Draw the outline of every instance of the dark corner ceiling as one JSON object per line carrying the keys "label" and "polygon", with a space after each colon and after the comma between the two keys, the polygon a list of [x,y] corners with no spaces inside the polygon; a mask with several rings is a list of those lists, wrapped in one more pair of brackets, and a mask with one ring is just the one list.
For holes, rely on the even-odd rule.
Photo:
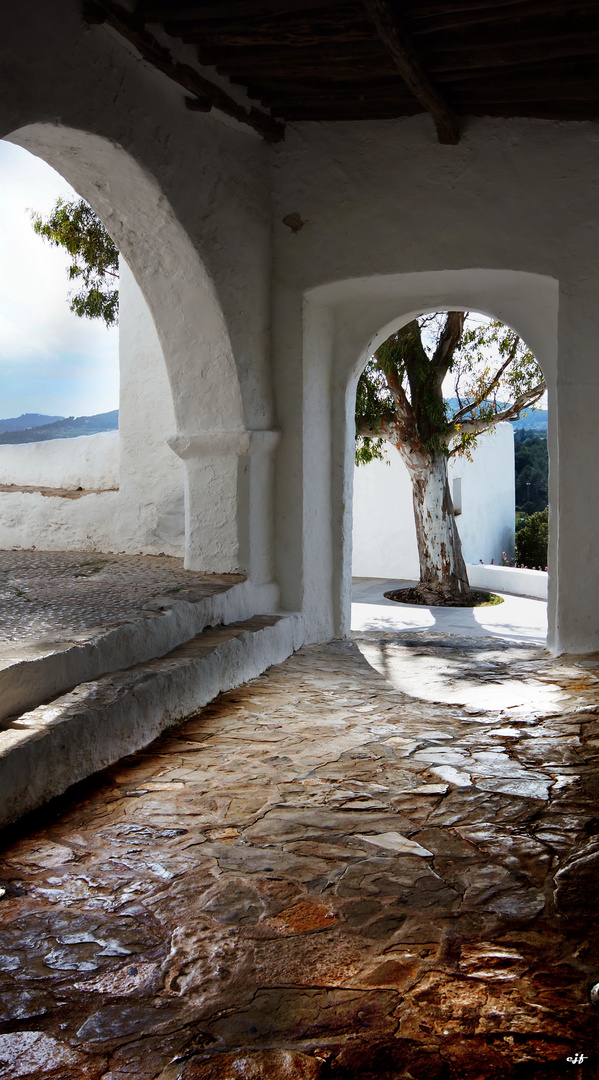
{"label": "dark corner ceiling", "polygon": [[[358,0],[186,0],[136,0],[133,11],[109,0],[83,4],[88,22],[107,23],[135,45],[144,58],[188,89],[188,106],[206,111],[214,106],[251,125],[272,142],[283,136],[285,121],[354,121],[405,117],[429,111],[442,143],[458,142],[461,117],[468,115],[598,121],[599,117],[599,0]],[[243,107],[191,64],[178,63],[168,48],[168,39],[193,47],[200,65],[214,68],[244,90],[256,107]]]}

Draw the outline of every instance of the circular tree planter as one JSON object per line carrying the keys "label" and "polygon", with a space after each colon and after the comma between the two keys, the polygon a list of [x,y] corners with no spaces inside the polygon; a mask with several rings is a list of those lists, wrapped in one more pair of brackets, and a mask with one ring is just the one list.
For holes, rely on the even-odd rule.
{"label": "circular tree planter", "polygon": [[490,592],[473,590],[461,599],[447,598],[442,598],[437,595],[432,599],[416,587],[389,591],[383,594],[386,598],[401,604],[414,605],[430,607],[481,607],[494,606],[504,602],[503,597]]}

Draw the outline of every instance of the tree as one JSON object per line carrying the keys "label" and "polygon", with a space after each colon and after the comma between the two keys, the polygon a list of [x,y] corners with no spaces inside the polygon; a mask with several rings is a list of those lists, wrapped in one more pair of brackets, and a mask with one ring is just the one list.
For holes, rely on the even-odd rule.
{"label": "tree", "polygon": [[516,488],[516,510],[529,514],[544,510],[548,503],[548,460],[547,437],[525,429],[515,431],[515,466]]}
{"label": "tree", "polygon": [[517,566],[540,570],[546,570],[547,566],[548,532],[548,509],[531,514],[516,533],[516,548]]}
{"label": "tree", "polygon": [[[447,462],[453,455],[469,455],[480,435],[494,427],[500,421],[518,418],[524,408],[533,406],[545,392],[545,382],[534,356],[513,330],[498,321],[468,322],[466,312],[453,311],[415,318],[386,340],[368,362],[358,382],[356,401],[356,464],[384,457],[385,441],[397,448],[411,476],[421,579],[416,589],[423,602],[437,604],[464,600],[470,591],[448,483]],[[449,401],[443,399],[443,385],[449,374],[453,380],[456,397]]]}
{"label": "tree", "polygon": [[70,309],[80,317],[101,318],[108,328],[118,323],[118,303],[119,251],[104,226],[91,207],[82,199],[67,202],[59,197],[46,221],[36,212],[31,213],[34,231],[55,246],[64,247],[71,257],[71,263],[68,269],[69,280],[80,282],[80,291],[70,296]]}

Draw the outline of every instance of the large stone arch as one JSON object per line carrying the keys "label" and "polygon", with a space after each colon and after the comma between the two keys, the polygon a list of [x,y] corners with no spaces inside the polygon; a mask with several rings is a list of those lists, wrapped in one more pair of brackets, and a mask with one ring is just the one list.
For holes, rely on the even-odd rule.
{"label": "large stone arch", "polygon": [[243,520],[244,500],[239,498],[240,476],[248,471],[241,461],[256,448],[253,433],[246,431],[240,386],[227,326],[212,283],[196,248],[177,218],[157,180],[118,143],[89,132],[57,124],[37,123],[18,128],[5,137],[48,162],[92,205],[108,229],[129,266],[150,310],[161,345],[173,401],[176,429],[169,440],[170,447],[185,461],[186,564],[189,568],[218,572],[247,571],[250,567],[248,520]]}
{"label": "large stone arch", "polygon": [[[329,400],[313,395],[321,416],[306,418],[312,432],[321,431],[321,437],[304,439],[305,452],[314,458],[305,464],[305,471],[320,478],[305,491],[304,520],[311,523],[304,533],[304,588],[309,610],[310,598],[327,595],[324,582],[329,581],[330,611],[315,618],[316,634],[328,623],[331,632],[345,637],[349,632],[351,589],[351,535],[355,389],[359,374],[372,351],[394,330],[424,311],[455,309],[475,310],[500,319],[515,328],[535,353],[543,369],[549,390],[549,451],[553,465],[557,457],[556,393],[558,308],[558,283],[551,278],[526,272],[478,269],[388,275],[342,281],[314,288],[306,293],[304,315],[304,352],[307,382],[323,383],[322,364],[328,365]],[[556,469],[550,471],[551,528],[549,610],[549,645],[557,649],[558,600],[556,565],[558,529]],[[313,526],[322,519],[315,505],[317,500],[332,507],[330,531]],[[317,470],[317,457],[329,465]],[[328,425],[329,443],[324,433]]]}

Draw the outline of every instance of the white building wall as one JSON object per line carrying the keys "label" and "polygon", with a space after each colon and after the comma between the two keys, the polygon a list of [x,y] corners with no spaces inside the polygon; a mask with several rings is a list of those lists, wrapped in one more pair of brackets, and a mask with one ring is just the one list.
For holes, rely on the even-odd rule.
{"label": "white building wall", "polygon": [[[387,453],[387,462],[375,461],[366,466],[354,467],[352,574],[356,577],[374,577],[415,580],[419,579],[419,566],[410,477],[398,451],[389,446]],[[509,423],[502,423],[491,433],[480,439],[470,461],[464,457],[451,460],[449,466],[450,484],[454,493],[456,480],[461,480],[462,512],[456,517],[465,563],[500,563],[503,550],[511,556],[514,546],[515,493],[513,429]]]}
{"label": "white building wall", "polygon": [[93,435],[39,442],[0,445],[0,484],[5,485],[97,490],[111,490],[119,487],[119,431],[111,431]]}

